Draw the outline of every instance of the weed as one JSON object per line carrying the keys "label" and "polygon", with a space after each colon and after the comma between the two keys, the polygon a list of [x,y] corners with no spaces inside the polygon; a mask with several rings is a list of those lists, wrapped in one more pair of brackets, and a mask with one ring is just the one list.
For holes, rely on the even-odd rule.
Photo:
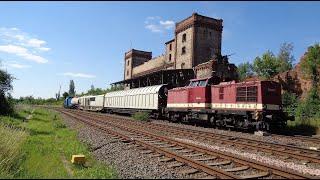
{"label": "weed", "polygon": [[132,117],[133,117],[133,119],[141,121],[148,122],[150,121],[149,113],[145,112],[138,112],[134,113]]}

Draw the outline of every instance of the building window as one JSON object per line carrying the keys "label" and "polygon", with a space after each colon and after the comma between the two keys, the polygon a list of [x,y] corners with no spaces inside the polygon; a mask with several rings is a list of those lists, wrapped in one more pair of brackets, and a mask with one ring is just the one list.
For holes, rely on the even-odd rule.
{"label": "building window", "polygon": [[171,52],[172,48],[172,44],[169,45],[169,49]]}
{"label": "building window", "polygon": [[182,55],[186,53],[186,47],[182,47],[182,52],[181,53]]}
{"label": "building window", "polygon": [[171,54],[169,54],[169,61],[171,61]]}
{"label": "building window", "polygon": [[127,70],[127,76],[129,76],[129,70]]}
{"label": "building window", "polygon": [[183,34],[182,38],[182,42],[185,42],[186,40],[186,34]]}
{"label": "building window", "polygon": [[181,65],[181,69],[184,69],[185,67],[185,63],[182,63]]}
{"label": "building window", "polygon": [[212,36],[212,32],[210,30],[209,34],[210,38]]}
{"label": "building window", "polygon": [[129,66],[130,60],[127,61],[127,66]]}

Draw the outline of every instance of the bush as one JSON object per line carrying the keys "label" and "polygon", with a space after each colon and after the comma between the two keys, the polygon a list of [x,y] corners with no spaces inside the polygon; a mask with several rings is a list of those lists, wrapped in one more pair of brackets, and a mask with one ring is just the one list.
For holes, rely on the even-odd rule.
{"label": "bush", "polygon": [[290,116],[294,116],[295,114],[296,109],[298,105],[298,100],[297,96],[293,93],[288,92],[284,92],[282,95],[282,102],[284,109]]}
{"label": "bush", "polygon": [[6,115],[13,114],[14,112],[14,106],[12,98],[10,97],[11,96],[7,97],[3,94],[0,94],[0,115]]}
{"label": "bush", "polygon": [[145,112],[136,112],[133,116],[132,115],[133,119],[141,121],[149,122],[150,120],[149,113]]}
{"label": "bush", "polygon": [[294,134],[309,135],[313,135],[319,133],[320,131],[319,126],[320,128],[320,119],[311,118],[309,119],[297,119],[294,121],[288,121],[288,131]]}
{"label": "bush", "polygon": [[295,113],[297,118],[303,120],[309,119],[312,118],[319,118],[320,116],[320,111],[319,113],[320,107],[320,100],[317,89],[313,88],[312,88],[309,93],[308,96],[305,101],[303,101],[297,106],[296,113]]}

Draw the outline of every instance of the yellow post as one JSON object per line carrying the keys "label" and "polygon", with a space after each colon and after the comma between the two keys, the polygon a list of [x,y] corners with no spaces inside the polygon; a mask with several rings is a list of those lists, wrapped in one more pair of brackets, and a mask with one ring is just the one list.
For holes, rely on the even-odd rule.
{"label": "yellow post", "polygon": [[86,160],[84,155],[72,155],[72,160],[70,161],[74,164],[78,164],[82,165],[86,163],[85,162]]}

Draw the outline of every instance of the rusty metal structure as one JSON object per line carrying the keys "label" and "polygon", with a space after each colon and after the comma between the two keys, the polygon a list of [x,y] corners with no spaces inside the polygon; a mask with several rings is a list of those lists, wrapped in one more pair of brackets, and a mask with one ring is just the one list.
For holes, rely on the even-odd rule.
{"label": "rusty metal structure", "polygon": [[124,85],[125,87],[136,88],[150,86],[163,84],[167,84],[171,87],[179,87],[184,86],[189,83],[188,82],[189,80],[194,78],[195,74],[193,69],[167,69],[165,70],[161,70],[147,74],[117,82],[110,84],[113,86]]}

